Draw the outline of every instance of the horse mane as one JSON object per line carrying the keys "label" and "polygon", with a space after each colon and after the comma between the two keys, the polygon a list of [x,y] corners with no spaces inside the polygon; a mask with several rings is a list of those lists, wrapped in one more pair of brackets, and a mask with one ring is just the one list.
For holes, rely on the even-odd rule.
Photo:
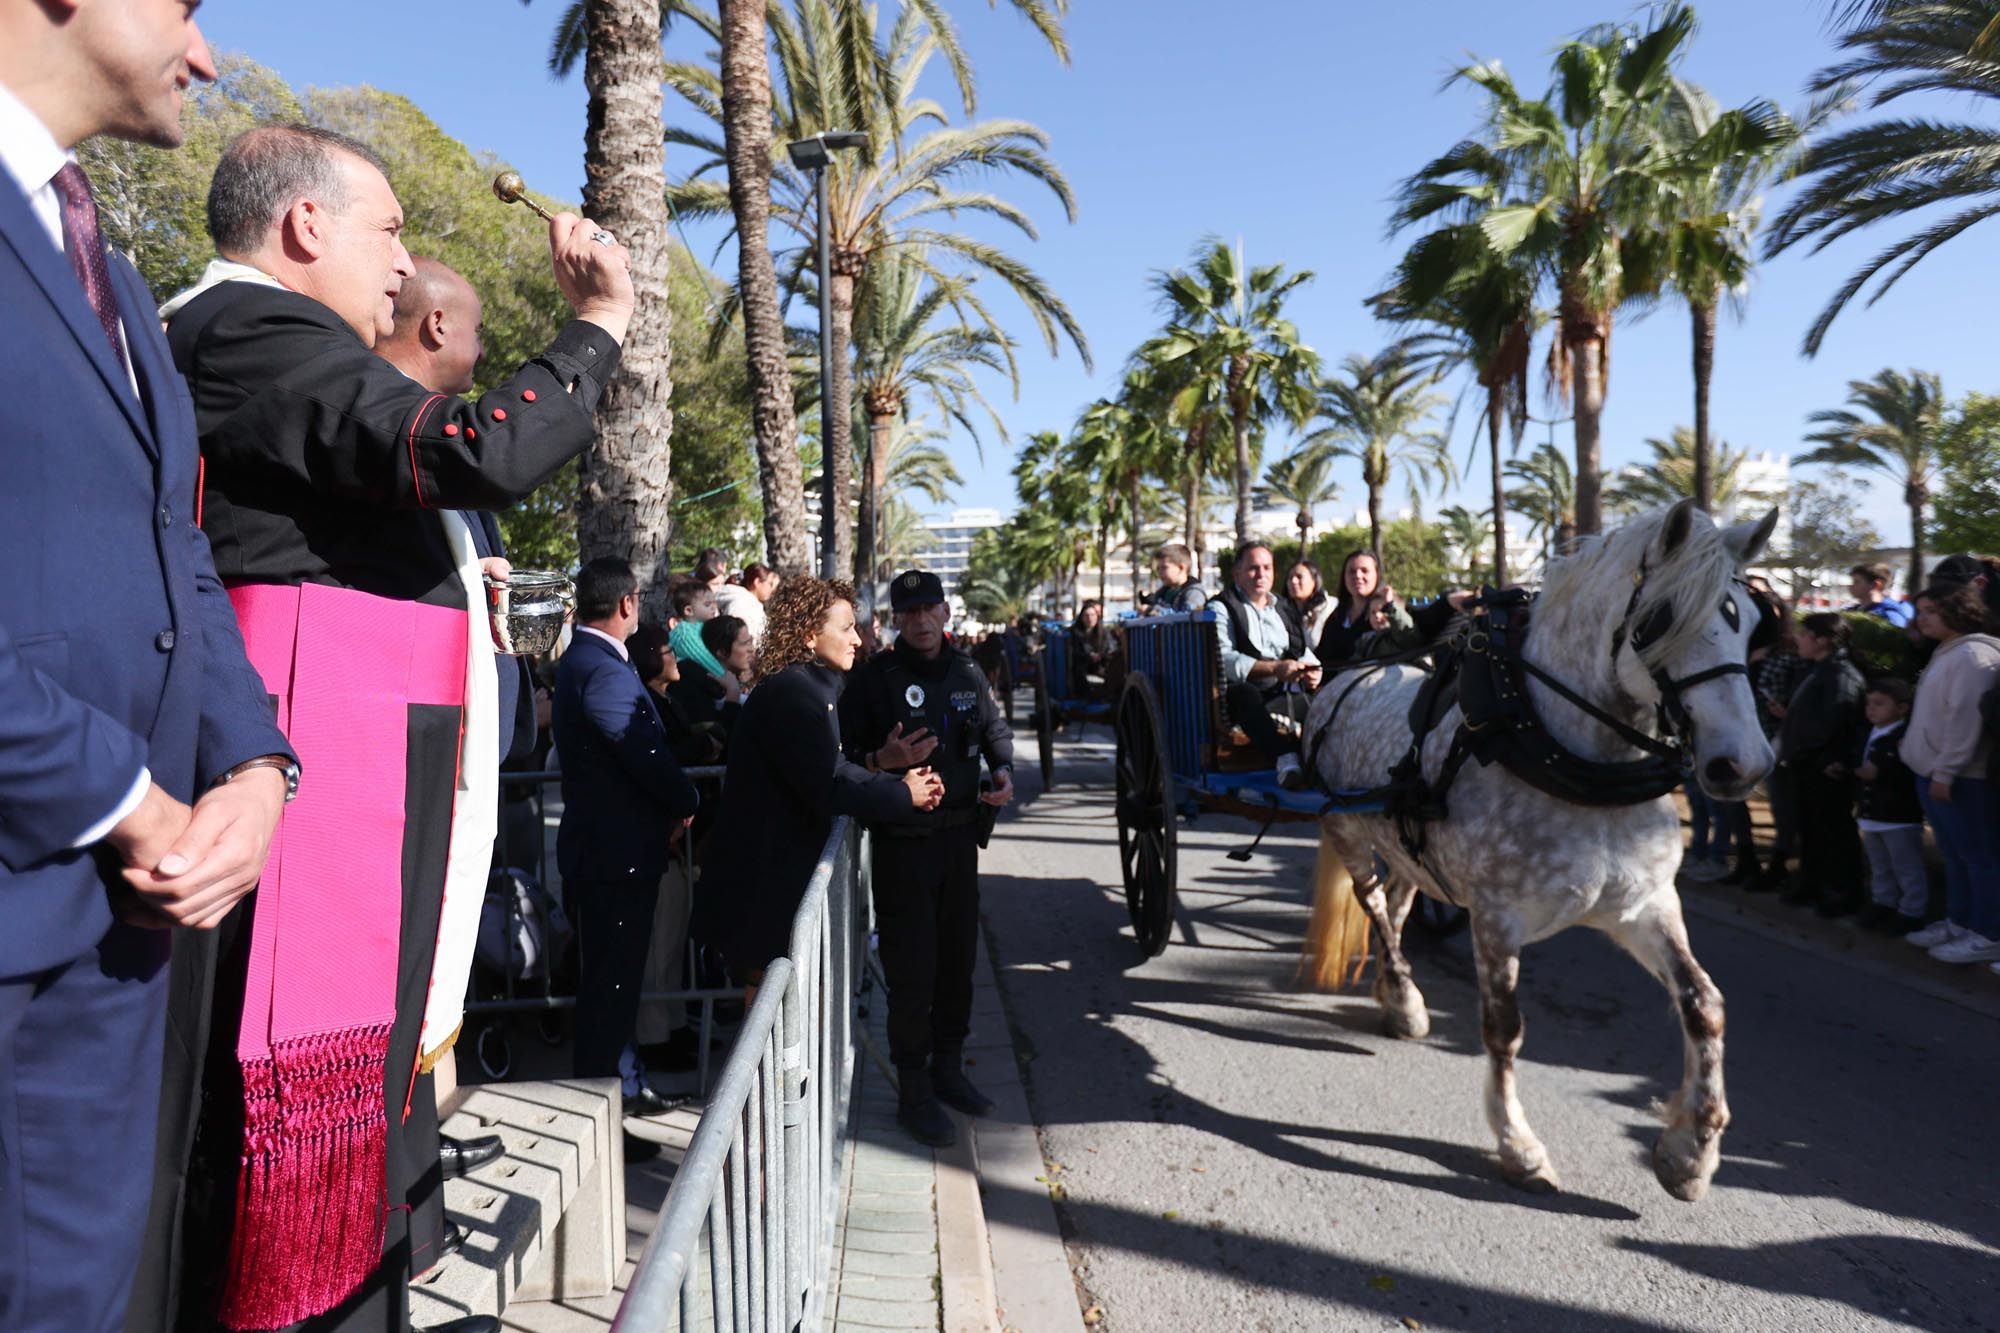
{"label": "horse mane", "polygon": [[1713,521],[1699,512],[1692,514],[1686,539],[1664,558],[1657,554],[1655,543],[1672,510],[1662,509],[1637,516],[1606,535],[1580,538],[1573,552],[1550,563],[1536,611],[1545,626],[1551,619],[1560,624],[1578,616],[1595,622],[1599,615],[1623,619],[1635,577],[1644,566],[1644,593],[1629,620],[1641,626],[1662,603],[1670,607],[1671,623],[1666,633],[1646,647],[1643,657],[1655,662],[1670,658],[1704,635],[1738,562]]}

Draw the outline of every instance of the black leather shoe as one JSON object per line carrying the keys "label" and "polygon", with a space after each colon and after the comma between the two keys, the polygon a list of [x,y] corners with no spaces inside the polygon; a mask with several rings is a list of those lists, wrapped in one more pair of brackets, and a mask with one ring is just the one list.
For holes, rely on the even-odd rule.
{"label": "black leather shoe", "polygon": [[933,1096],[918,1102],[900,1105],[897,1114],[898,1123],[919,1143],[934,1148],[950,1147],[957,1142],[956,1128],[938,1098]]}
{"label": "black leather shoe", "polygon": [[496,1134],[463,1140],[441,1135],[439,1157],[443,1176],[448,1179],[462,1176],[503,1156],[505,1150],[503,1141]]}
{"label": "black leather shoe", "polygon": [[660,1116],[690,1104],[693,1099],[688,1097],[665,1098],[649,1087],[642,1085],[641,1092],[623,1097],[622,1113],[625,1117],[644,1118]]}
{"label": "black leather shoe", "polygon": [[972,1084],[957,1064],[941,1068],[935,1067],[931,1070],[933,1089],[937,1100],[970,1116],[984,1116],[991,1113],[995,1104]]}
{"label": "black leather shoe", "polygon": [[649,1161],[660,1155],[661,1146],[657,1141],[637,1137],[628,1132],[623,1134],[624,1158],[627,1163]]}
{"label": "black leather shoe", "polygon": [[412,1333],[502,1333],[502,1326],[498,1318],[491,1316],[469,1316],[440,1324],[420,1327],[412,1326]]}
{"label": "black leather shoe", "polygon": [[466,1238],[466,1232],[453,1220],[447,1216],[444,1222],[443,1234],[438,1254],[438,1258],[440,1262],[458,1252],[463,1248]]}

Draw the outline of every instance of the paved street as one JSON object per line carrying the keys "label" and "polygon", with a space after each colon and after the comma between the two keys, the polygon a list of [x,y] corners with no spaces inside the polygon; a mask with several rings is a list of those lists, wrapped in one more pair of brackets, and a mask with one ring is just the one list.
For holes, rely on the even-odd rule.
{"label": "paved street", "polygon": [[1367,996],[1298,993],[1290,983],[1310,895],[1311,826],[1280,826],[1248,864],[1224,859],[1253,832],[1243,821],[1208,815],[1180,834],[1181,926],[1162,957],[1140,964],[1119,886],[1108,732],[1092,726],[1083,744],[1062,746],[1057,791],[1044,795],[1024,762],[1021,805],[985,854],[984,902],[993,953],[1084,1304],[1114,1333],[1223,1329],[1986,1329],[2000,1325],[2000,1020],[1717,919],[1691,916],[1693,945],[1728,997],[1728,1086],[1734,1117],[1713,1191],[1696,1206],[1669,1199],[1646,1163],[1658,1125],[1649,1108],[1679,1081],[1681,1039],[1663,991],[1604,938],[1579,930],[1529,949],[1524,959],[1521,1097],[1565,1182],[1566,1193],[1537,1199],[1502,1184],[1479,1103],[1484,1069],[1467,939],[1415,943],[1412,961],[1433,1013],[1433,1037],[1416,1045],[1383,1038]]}

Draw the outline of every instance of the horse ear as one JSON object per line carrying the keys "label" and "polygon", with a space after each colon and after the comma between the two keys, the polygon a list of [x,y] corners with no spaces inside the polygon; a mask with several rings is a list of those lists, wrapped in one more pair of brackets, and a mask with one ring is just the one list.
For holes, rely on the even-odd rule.
{"label": "horse ear", "polygon": [[1764,550],[1775,528],[1779,515],[1778,509],[1774,507],[1761,519],[1754,523],[1739,523],[1726,528],[1721,535],[1725,545],[1735,556],[1739,566],[1746,566],[1754,562]]}
{"label": "horse ear", "polygon": [[1677,502],[1668,512],[1662,525],[1659,537],[1659,549],[1662,556],[1669,556],[1683,545],[1691,533],[1694,516],[1698,512],[1692,497]]}

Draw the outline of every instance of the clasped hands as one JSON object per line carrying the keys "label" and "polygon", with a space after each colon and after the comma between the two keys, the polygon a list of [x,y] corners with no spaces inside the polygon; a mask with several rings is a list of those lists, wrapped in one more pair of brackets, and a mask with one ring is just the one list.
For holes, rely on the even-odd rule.
{"label": "clasped hands", "polygon": [[152,784],[136,809],[107,834],[105,840],[121,861],[123,884],[112,890],[113,913],[128,924],[151,928],[181,927],[212,929],[259,880],[288,788],[284,774],[273,768],[253,768],[207,791],[190,807]]}

